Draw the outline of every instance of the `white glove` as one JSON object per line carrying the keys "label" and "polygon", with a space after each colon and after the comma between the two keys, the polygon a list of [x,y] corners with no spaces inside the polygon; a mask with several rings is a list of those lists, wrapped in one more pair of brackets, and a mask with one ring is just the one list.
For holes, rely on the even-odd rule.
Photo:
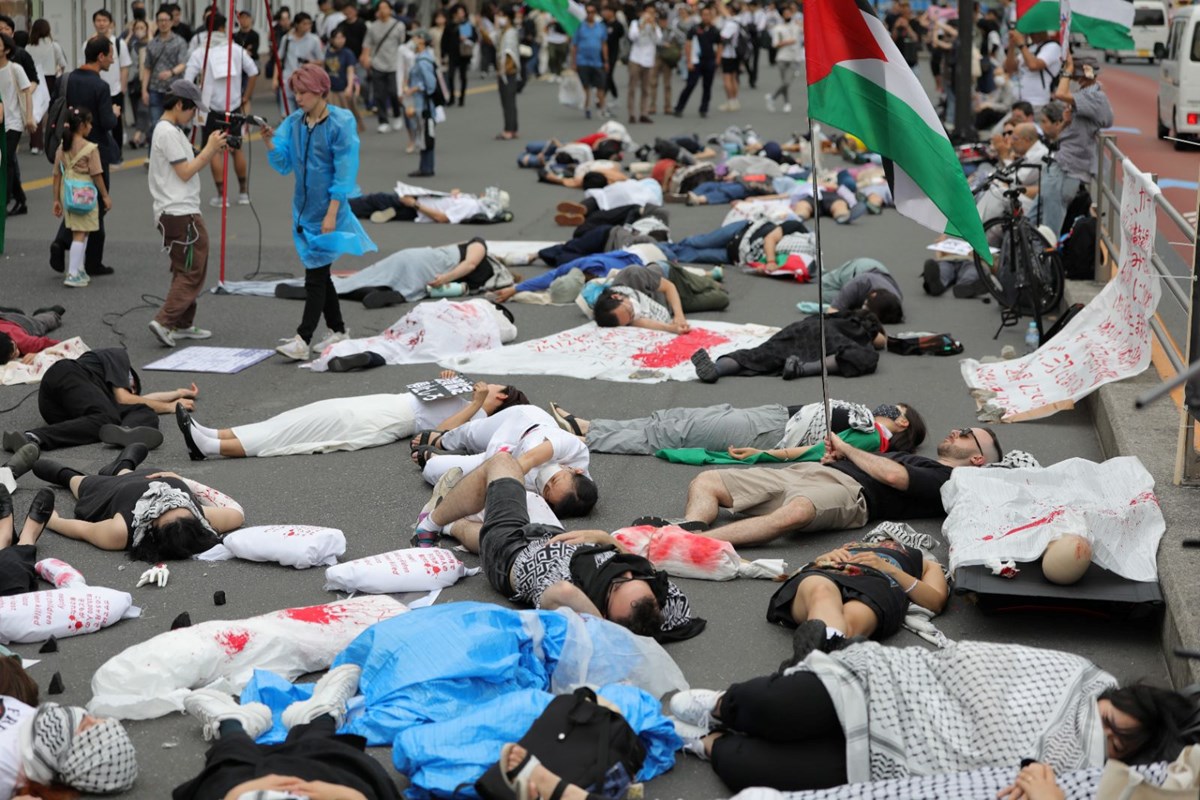
{"label": "white glove", "polygon": [[137,583],[135,588],[148,584],[152,585],[156,585],[161,588],[167,584],[169,577],[169,569],[165,564],[160,563],[142,573]]}

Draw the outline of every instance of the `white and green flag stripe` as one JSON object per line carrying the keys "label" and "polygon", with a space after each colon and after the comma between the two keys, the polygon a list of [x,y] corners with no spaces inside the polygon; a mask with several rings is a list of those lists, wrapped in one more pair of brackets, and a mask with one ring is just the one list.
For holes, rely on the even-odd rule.
{"label": "white and green flag stripe", "polygon": [[[1082,34],[1093,48],[1109,50],[1125,50],[1134,48],[1130,33],[1134,15],[1133,4],[1127,0],[1069,0],[1070,32]],[[1062,10],[1057,0],[1019,0],[1017,6],[1017,30],[1026,33],[1032,33],[1059,30]]]}

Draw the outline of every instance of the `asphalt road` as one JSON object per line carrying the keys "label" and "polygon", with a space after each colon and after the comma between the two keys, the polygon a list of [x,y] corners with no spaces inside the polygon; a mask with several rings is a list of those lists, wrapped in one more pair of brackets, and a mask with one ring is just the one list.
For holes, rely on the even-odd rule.
{"label": "asphalt road", "polygon": [[[245,505],[250,524],[302,523],[338,526],[348,535],[347,560],[406,546],[412,521],[429,494],[402,444],[355,453],[191,463],[172,420],[163,419],[166,441],[150,461],[228,491]],[[62,335],[80,335],[94,348],[126,344],[137,367],[165,354],[145,328],[154,311],[138,298],[166,291],[166,261],[157,244],[144,172],[135,166],[115,173],[106,260],[118,271],[83,290],[67,290],[47,265],[47,247],[54,229],[48,189],[30,193],[31,216],[9,220],[1,304],[30,308],[59,302],[68,308]],[[90,636],[70,640],[32,669],[43,688],[58,670],[67,688],[58,701],[85,703],[93,670],[122,649],[168,629],[172,619],[185,610],[195,622],[253,616],[281,608],[330,601],[321,573],[243,562],[175,564],[167,588],[133,588],[142,566],[47,532],[40,555],[59,557],[80,568],[91,583],[131,591],[144,616]],[[475,234],[504,239],[555,239],[568,234],[552,222],[554,204],[579,193],[536,183],[533,172],[516,169],[517,146],[492,139],[500,127],[499,101],[489,84],[439,129],[437,187],[476,190],[496,184],[512,193],[516,218],[511,224],[475,229],[397,223],[368,226],[381,251],[462,241]],[[1021,332],[1012,329],[993,339],[999,316],[995,304],[922,295],[919,272],[933,235],[892,211],[847,226],[823,228],[826,264],[834,266],[852,257],[871,256],[888,264],[906,292],[907,329],[953,332],[973,358],[998,353],[1003,343],[1021,347]],[[142,373],[148,391],[199,383],[198,420],[217,428],[254,421],[307,402],[339,396],[394,391],[434,373],[433,365],[396,367],[349,375],[313,374],[274,357],[236,376]],[[763,620],[771,585],[747,580],[720,584],[684,580],[684,589],[710,625],[701,637],[669,647],[694,687],[716,687],[771,671],[790,650],[790,633]],[[1084,655],[1123,679],[1165,680],[1156,625],[1122,626],[1081,617],[1029,616],[989,617],[956,600],[938,623],[951,638],[973,638],[1061,648]],[[775,378],[731,378],[716,385],[673,383],[639,386],[524,375],[515,381],[540,405],[555,400],[581,416],[636,417],[667,406],[809,402],[821,396],[816,379],[785,384]],[[832,396],[873,403],[902,400],[920,409],[932,427],[926,453],[949,428],[972,423],[974,409],[954,359],[883,356],[877,374],[854,380],[831,378]],[[301,274],[288,231],[291,181],[269,171],[261,144],[253,144],[251,192],[262,232],[248,208],[229,209],[227,274],[237,279],[257,268]],[[640,513],[681,514],[687,483],[697,470],[648,458],[596,455],[592,462],[602,498],[586,526],[616,529]],[[195,719],[176,715],[128,726],[139,750],[142,778],[130,798],[159,798],[200,768],[205,748]],[[205,295],[197,322],[215,331],[214,346],[270,347],[293,331],[302,306],[285,300]],[[632,127],[635,138],[687,132],[714,133],[728,124],[752,124],[764,137],[780,139],[807,127],[802,99],[794,99],[796,114],[767,114],[761,95],[776,82],[774,73],[764,68],[761,90],[744,92],[739,114],[712,113],[708,120],[697,119],[695,97],[685,118]],[[1028,450],[1047,463],[1074,456],[1100,458],[1096,434],[1085,413],[1078,411],[1001,429],[1003,446]],[[733,273],[727,279],[734,300],[727,312],[702,317],[783,325],[798,319],[795,302],[815,298],[815,289]],[[572,138],[594,131],[599,123],[558,105],[554,85],[536,82],[519,97],[522,138]],[[365,191],[389,190],[395,180],[416,168],[417,156],[404,154],[402,134],[378,135],[364,133],[359,183]],[[650,797],[708,798],[728,795],[706,764],[682,758],[674,770],[646,787]],[[514,306],[522,341],[580,324],[576,308]],[[785,558],[795,566],[845,540],[845,534],[790,537],[748,555]],[[709,230],[718,225],[726,209],[672,207],[672,232],[678,237]],[[348,323],[356,335],[380,332],[406,309],[369,310],[344,302]],[[54,454],[79,469],[95,470],[113,453],[97,444]],[[446,590],[439,601],[488,600],[502,602],[479,577]],[[40,423],[33,397],[3,416],[3,429],[28,429]],[[15,497],[20,520],[40,483],[27,475]],[[23,156],[26,180],[49,173],[40,156]],[[2,387],[0,406],[9,407],[30,392],[29,387]],[[370,257],[338,261],[339,270],[372,263]],[[214,242],[220,228],[216,213],[205,207]],[[211,597],[217,589],[227,593],[228,605],[214,608]],[[919,640],[903,631],[891,643],[914,646]],[[216,285],[218,258],[214,247],[208,286]],[[936,535],[941,523],[931,519],[916,526]],[[20,646],[18,652],[35,659],[37,646]],[[70,511],[71,501],[60,491],[60,508]]]}

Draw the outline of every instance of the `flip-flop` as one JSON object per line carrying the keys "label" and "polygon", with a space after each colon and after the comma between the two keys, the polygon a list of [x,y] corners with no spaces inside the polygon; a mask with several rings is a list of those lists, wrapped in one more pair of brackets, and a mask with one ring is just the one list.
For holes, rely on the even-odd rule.
{"label": "flip-flop", "polygon": [[670,521],[665,518],[657,516],[648,515],[635,518],[631,523],[631,527],[649,526],[659,528],[671,525]]}
{"label": "flip-flop", "polygon": [[540,761],[531,753],[527,752],[525,757],[514,770],[508,771],[504,768],[508,761],[508,757],[513,747],[518,746],[514,743],[507,743],[502,748],[499,764],[502,778],[506,786],[513,791],[516,800],[531,800],[531,782],[533,771],[540,765]]}
{"label": "flip-flop", "polygon": [[578,422],[576,417],[572,414],[564,412],[557,404],[552,402],[550,408],[553,417],[562,429],[577,436],[583,436],[584,434]]}

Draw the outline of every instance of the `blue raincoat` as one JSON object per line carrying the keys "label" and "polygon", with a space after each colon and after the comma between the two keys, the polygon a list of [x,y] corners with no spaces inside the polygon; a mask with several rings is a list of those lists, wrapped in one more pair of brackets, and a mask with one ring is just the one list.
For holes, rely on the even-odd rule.
{"label": "blue raincoat", "polygon": [[[361,698],[356,701],[341,732],[363,736],[370,745],[393,745],[393,765],[411,780],[407,798],[452,797],[461,783],[460,797],[476,797],[471,785],[497,760],[502,744],[520,739],[553,698],[552,689],[564,671],[579,678],[579,656],[584,652],[592,654],[584,669],[588,683],[600,686],[597,693],[614,702],[647,749],[646,759],[637,778],[644,781],[670,770],[680,741],[654,695],[622,680],[645,684],[647,675],[667,672],[663,664],[646,661],[637,636],[608,621],[548,611],[517,611],[486,603],[456,602],[411,611],[368,628],[335,659],[334,666],[349,662],[362,666]],[[257,741],[264,744],[282,741],[285,735],[279,716],[289,703],[311,696],[312,685],[293,685],[271,673],[257,671],[241,696],[241,703],[263,702],[271,709],[277,725]],[[653,690],[661,694],[671,679],[665,679]]]}
{"label": "blue raincoat", "polygon": [[[356,183],[359,164],[359,144],[354,117],[350,111],[329,105],[328,116],[310,130],[303,118],[304,112],[298,109],[283,120],[274,134],[274,147],[268,155],[271,166],[281,174],[295,173],[295,188],[293,198],[293,237],[299,257],[306,269],[327,266],[343,254],[360,255],[378,250],[349,209],[348,199],[358,193]],[[336,230],[326,235],[320,231],[331,200],[339,201]]]}

